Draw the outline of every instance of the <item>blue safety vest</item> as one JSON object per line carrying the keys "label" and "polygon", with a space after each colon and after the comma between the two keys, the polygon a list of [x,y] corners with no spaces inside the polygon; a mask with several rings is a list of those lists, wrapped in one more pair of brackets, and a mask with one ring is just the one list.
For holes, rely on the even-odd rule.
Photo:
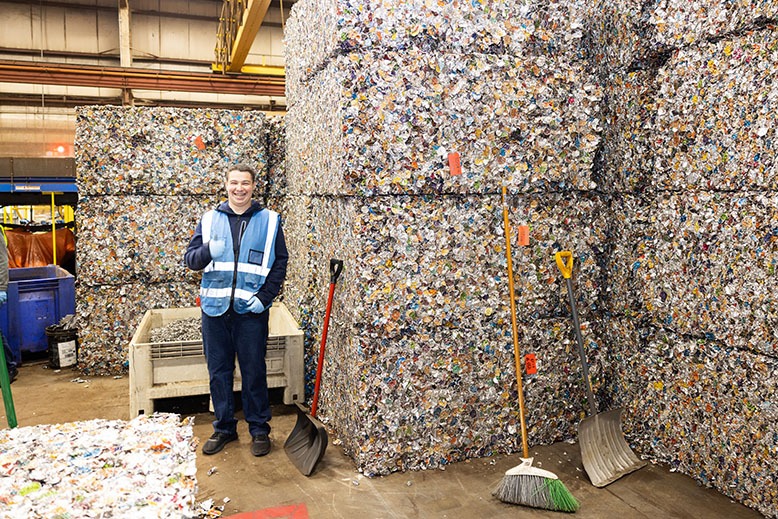
{"label": "blue safety vest", "polygon": [[275,258],[275,243],[279,220],[279,214],[266,208],[252,215],[240,238],[240,246],[237,262],[235,261],[234,248],[228,215],[222,211],[211,210],[204,214],[201,224],[203,243],[207,243],[212,239],[219,239],[225,242],[224,252],[207,265],[203,272],[200,294],[201,308],[206,315],[215,317],[224,314],[232,303],[235,311],[242,314],[247,312],[247,301],[259,291],[268,275]]}

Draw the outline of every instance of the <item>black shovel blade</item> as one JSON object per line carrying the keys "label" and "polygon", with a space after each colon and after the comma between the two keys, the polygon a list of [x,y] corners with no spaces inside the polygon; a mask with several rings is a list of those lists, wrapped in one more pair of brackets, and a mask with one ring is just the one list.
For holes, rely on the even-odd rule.
{"label": "black shovel blade", "polygon": [[310,476],[325,453],[328,441],[328,435],[322,423],[308,414],[305,409],[298,405],[297,410],[297,421],[284,446],[287,456],[300,472],[306,476]]}

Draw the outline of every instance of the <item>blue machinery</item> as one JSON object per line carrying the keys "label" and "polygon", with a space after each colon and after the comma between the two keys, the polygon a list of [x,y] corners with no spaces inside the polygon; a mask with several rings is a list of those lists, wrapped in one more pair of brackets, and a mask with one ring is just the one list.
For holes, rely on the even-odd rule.
{"label": "blue machinery", "polygon": [[75,166],[73,158],[0,158],[0,206],[38,205],[51,206],[67,205],[76,206],[78,199],[78,192],[75,180]]}
{"label": "blue machinery", "polygon": [[[56,206],[76,206],[78,199],[78,191],[75,180],[75,162],[73,158],[0,158],[0,206],[51,206],[51,221],[53,256],[53,263],[57,264],[56,227]],[[4,210],[2,224],[7,224],[7,215]],[[72,209],[70,213],[72,221]]]}

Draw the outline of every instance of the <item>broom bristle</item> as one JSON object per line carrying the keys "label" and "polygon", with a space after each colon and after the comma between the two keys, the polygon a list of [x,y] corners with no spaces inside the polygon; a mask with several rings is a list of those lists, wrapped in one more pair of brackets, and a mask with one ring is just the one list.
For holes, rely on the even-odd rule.
{"label": "broom bristle", "polygon": [[503,502],[556,511],[571,512],[577,511],[580,504],[560,480],[533,475],[506,475],[492,494]]}

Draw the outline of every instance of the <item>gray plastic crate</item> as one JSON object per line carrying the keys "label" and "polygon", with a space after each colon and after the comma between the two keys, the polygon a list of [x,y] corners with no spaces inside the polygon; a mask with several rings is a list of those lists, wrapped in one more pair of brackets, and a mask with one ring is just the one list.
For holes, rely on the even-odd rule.
{"label": "gray plastic crate", "polygon": [[[209,394],[209,378],[201,341],[161,342],[149,342],[150,331],[162,327],[175,320],[200,317],[202,311],[197,307],[185,308],[153,309],[146,312],[130,343],[129,359],[130,417],[153,413],[155,399]],[[284,403],[291,404],[304,399],[303,333],[283,303],[274,303],[270,310],[268,339],[266,359],[269,388],[284,388]],[[241,380],[236,361],[234,391],[240,391]]]}

